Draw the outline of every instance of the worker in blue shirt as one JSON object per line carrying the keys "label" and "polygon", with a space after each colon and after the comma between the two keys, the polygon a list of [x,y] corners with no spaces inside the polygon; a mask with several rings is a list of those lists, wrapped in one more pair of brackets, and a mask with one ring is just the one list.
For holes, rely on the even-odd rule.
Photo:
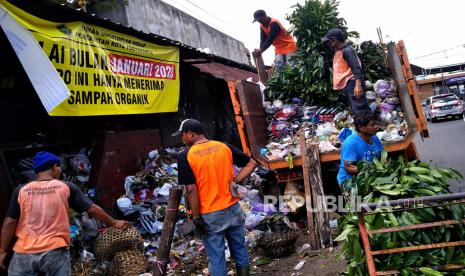
{"label": "worker in blue shirt", "polygon": [[372,162],[374,157],[379,158],[383,149],[382,143],[376,135],[379,128],[379,123],[377,117],[371,114],[363,114],[358,116],[354,119],[354,123],[356,132],[345,139],[342,145],[341,154],[341,161],[337,178],[339,184],[344,189],[345,189],[344,185],[345,181],[350,179],[358,173],[357,164],[358,161]]}

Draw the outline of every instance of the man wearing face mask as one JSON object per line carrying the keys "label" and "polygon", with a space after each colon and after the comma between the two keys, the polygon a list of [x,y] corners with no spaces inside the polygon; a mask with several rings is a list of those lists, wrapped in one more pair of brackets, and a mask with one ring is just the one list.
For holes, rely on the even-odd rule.
{"label": "man wearing face mask", "polygon": [[[226,143],[210,140],[205,137],[203,125],[196,119],[187,119],[181,122],[179,130],[175,132],[173,136],[181,135],[182,142],[190,148],[178,155],[178,183],[185,186],[187,199],[193,215],[196,235],[203,240],[209,260],[209,271],[212,276],[222,276],[227,275],[225,255],[225,238],[228,243],[232,257],[236,263],[236,275],[249,275],[249,258],[245,238],[245,232],[243,216],[243,212],[238,202],[237,191],[234,187],[251,174],[257,165],[255,161],[233,146]],[[233,164],[242,167],[238,174],[234,176]]]}
{"label": "man wearing face mask", "polygon": [[14,236],[18,238],[13,249],[15,253],[9,266],[8,275],[12,276],[35,275],[43,274],[55,276],[70,276],[70,236],[69,207],[80,213],[87,212],[90,216],[116,228],[125,228],[130,226],[129,221],[115,220],[83,194],[75,184],[60,181],[61,169],[60,159],[52,153],[41,151],[34,156],[33,168],[37,176],[35,180],[17,188],[13,193],[5,220],[1,232],[0,261],[0,267],[5,269],[4,262],[8,248]]}

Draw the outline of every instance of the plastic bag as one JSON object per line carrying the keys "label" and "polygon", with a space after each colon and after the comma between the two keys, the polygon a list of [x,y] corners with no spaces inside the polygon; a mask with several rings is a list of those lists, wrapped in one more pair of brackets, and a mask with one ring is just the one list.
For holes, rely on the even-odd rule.
{"label": "plastic bag", "polygon": [[367,91],[366,94],[366,98],[368,101],[372,101],[376,100],[377,96],[377,93],[376,93],[372,91]]}
{"label": "plastic bag", "polygon": [[124,189],[125,187],[126,196],[130,198],[133,198],[134,195],[131,189],[131,186],[135,183],[136,183],[134,176],[128,176],[125,178]]}
{"label": "plastic bag", "polygon": [[290,208],[291,212],[295,212],[300,208],[305,205],[305,199],[301,194],[301,193],[297,187],[292,181],[288,180],[286,186],[284,193],[285,196],[284,201],[287,205]]}
{"label": "plastic bag", "polygon": [[150,233],[155,234],[160,232],[163,228],[163,222],[158,221],[155,213],[149,210],[148,211],[142,212],[140,215],[140,221],[144,230]]}
{"label": "plastic bag", "polygon": [[122,197],[118,199],[117,199],[116,203],[120,211],[126,216],[135,212],[135,210],[132,205],[132,203],[130,199],[126,197]]}
{"label": "plastic bag", "polygon": [[78,154],[70,160],[72,168],[78,173],[86,173],[86,174],[90,172],[90,161],[88,157],[86,155],[82,154]]}
{"label": "plastic bag", "polygon": [[398,105],[400,104],[400,100],[399,97],[393,96],[388,96],[387,98],[386,96],[385,103],[392,105]]}
{"label": "plastic bag", "polygon": [[265,219],[266,215],[262,213],[254,213],[250,211],[246,213],[246,219],[245,224],[246,228],[250,230],[258,226],[259,223]]}
{"label": "plastic bag", "polygon": [[380,112],[389,113],[395,110],[396,106],[394,105],[393,105],[386,103],[379,103],[378,105],[378,109]]}
{"label": "plastic bag", "polygon": [[271,215],[278,212],[275,206],[271,204],[265,204],[254,202],[252,205],[251,211],[256,212],[265,213]]}
{"label": "plastic bag", "polygon": [[374,88],[375,91],[381,98],[385,98],[388,92],[392,90],[391,83],[385,80],[379,80],[375,83]]}
{"label": "plastic bag", "polygon": [[170,190],[173,186],[171,184],[165,183],[167,184],[164,184],[158,192],[158,195],[164,196],[168,196],[170,192]]}

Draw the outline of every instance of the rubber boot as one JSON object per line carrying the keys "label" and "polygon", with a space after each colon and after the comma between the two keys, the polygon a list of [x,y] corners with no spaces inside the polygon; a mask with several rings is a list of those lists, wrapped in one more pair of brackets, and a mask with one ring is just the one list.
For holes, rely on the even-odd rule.
{"label": "rubber boot", "polygon": [[236,275],[239,276],[250,276],[250,267],[248,266],[244,267],[236,267]]}

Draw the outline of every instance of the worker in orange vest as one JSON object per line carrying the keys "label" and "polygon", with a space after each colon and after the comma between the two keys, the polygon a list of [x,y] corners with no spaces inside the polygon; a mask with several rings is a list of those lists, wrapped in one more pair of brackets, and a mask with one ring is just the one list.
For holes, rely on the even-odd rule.
{"label": "worker in orange vest", "polygon": [[368,105],[364,90],[364,86],[362,64],[355,51],[351,46],[346,43],[342,30],[335,28],[328,31],[326,35],[321,40],[322,43],[326,43],[329,47],[335,51],[333,59],[333,90],[342,90],[346,98],[346,103],[351,113],[355,115],[360,115],[370,113],[371,111]]}
{"label": "worker in orange vest", "polygon": [[258,56],[266,50],[272,45],[275,47],[275,65],[278,70],[282,69],[287,64],[293,67],[296,65],[292,58],[296,53],[297,49],[297,45],[294,39],[277,19],[268,17],[264,10],[257,10],[254,14],[254,18],[253,23],[258,21],[260,24],[261,35],[260,36],[260,48],[254,50],[253,55]]}

